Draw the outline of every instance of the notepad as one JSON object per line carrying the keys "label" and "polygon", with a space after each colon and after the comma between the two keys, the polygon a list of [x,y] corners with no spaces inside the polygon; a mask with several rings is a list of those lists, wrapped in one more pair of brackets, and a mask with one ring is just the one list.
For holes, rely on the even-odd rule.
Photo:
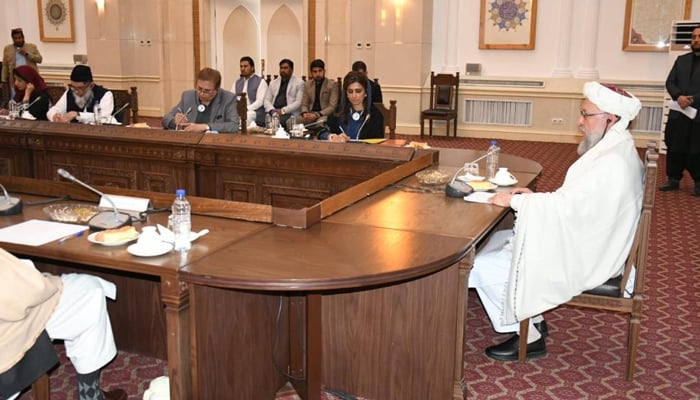
{"label": "notepad", "polygon": [[40,246],[89,229],[88,226],[33,219],[27,221],[0,229],[0,242],[4,242],[32,246]]}
{"label": "notepad", "polygon": [[386,141],[386,139],[384,138],[369,138],[367,139],[363,139],[359,140],[360,142],[372,144],[377,144]]}

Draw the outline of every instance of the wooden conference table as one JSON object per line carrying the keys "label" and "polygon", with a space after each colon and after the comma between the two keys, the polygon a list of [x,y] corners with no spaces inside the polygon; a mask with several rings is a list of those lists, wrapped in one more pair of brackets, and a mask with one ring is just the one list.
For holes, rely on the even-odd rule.
{"label": "wooden conference table", "polygon": [[[391,185],[301,230],[272,224],[200,215],[194,215],[193,229],[209,228],[212,233],[198,240],[186,256],[172,253],[152,258],[137,258],[127,253],[124,247],[109,248],[95,245],[82,238],[35,247],[2,243],[9,252],[34,259],[42,269],[54,272],[81,270],[107,277],[118,285],[118,299],[109,308],[119,348],[167,358],[173,399],[271,399],[282,385],[290,380],[304,399],[319,399],[322,386],[374,399],[464,398],[463,345],[467,279],[476,244],[507,214],[507,210],[491,205],[468,203],[436,193],[412,190],[418,183],[412,175],[398,182],[407,186]],[[1,176],[0,180],[12,193],[35,193],[50,197],[70,193],[75,199],[90,200],[70,183]],[[504,155],[501,163],[509,167],[523,185],[534,184],[541,169],[538,163]],[[440,168],[451,171],[480,154],[474,151],[445,150],[440,153]],[[21,215],[0,217],[0,227],[35,218],[45,218],[39,206],[26,205]],[[173,195],[143,192],[157,207],[170,203]],[[166,214],[149,215],[148,225],[165,222]],[[136,195],[136,191],[112,189],[109,193]],[[213,209],[221,205],[224,200],[211,200]],[[334,203],[342,193],[321,202]],[[26,202],[41,197],[22,196]],[[196,203],[210,200],[194,198]]]}

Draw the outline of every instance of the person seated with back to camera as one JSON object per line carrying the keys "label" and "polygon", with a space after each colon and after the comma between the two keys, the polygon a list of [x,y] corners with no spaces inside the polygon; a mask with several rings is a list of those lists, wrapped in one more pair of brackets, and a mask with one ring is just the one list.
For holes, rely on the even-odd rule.
{"label": "person seated with back to camera", "polygon": [[120,388],[104,393],[100,387],[100,375],[102,368],[116,356],[117,352],[107,308],[106,297],[116,299],[116,285],[93,275],[73,273],[58,276],[38,271],[30,260],[20,260],[0,247],[0,399],[14,400],[43,373],[59,362],[51,340],[63,340],[67,355],[77,373],[78,400],[127,400],[127,393]]}
{"label": "person seated with back to camera", "polygon": [[184,91],[178,104],[162,119],[161,124],[165,129],[180,130],[192,132],[202,132],[211,131],[221,133],[236,133],[239,129],[239,119],[237,109],[237,99],[235,94],[220,87],[222,78],[220,72],[212,68],[206,67],[199,71],[196,80],[196,88]]}
{"label": "person seated with back to camera", "polygon": [[[13,70],[14,90],[15,95],[13,99],[14,102],[21,104],[23,110],[26,110],[33,118],[40,120],[47,120],[46,114],[49,108],[50,98],[46,89],[47,87],[44,80],[35,69],[27,65],[22,65],[17,67]],[[1,109],[0,115],[6,115],[9,110]]]}
{"label": "person seated with back to camera", "polygon": [[367,78],[358,72],[352,71],[343,78],[343,93],[338,112],[329,115],[326,124],[326,129],[318,133],[318,139],[336,142],[346,142],[352,140],[357,140],[384,137],[384,123],[383,114],[372,104],[372,93]]}
{"label": "person seated with back to camera", "polygon": [[94,122],[94,107],[99,104],[102,115],[111,115],[114,109],[114,100],[112,92],[102,86],[96,85],[93,80],[93,76],[90,67],[86,65],[76,65],[71,72],[69,88],[49,110],[46,116],[49,121],[58,122],[73,122],[90,123]]}

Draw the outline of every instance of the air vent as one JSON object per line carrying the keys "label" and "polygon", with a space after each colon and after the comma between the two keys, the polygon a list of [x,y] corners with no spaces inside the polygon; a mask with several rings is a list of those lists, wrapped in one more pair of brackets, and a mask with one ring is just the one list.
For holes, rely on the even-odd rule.
{"label": "air vent", "polygon": [[495,125],[520,126],[531,126],[532,118],[532,101],[496,100],[464,99],[464,122],[468,124]]}
{"label": "air vent", "polygon": [[657,133],[661,131],[661,128],[664,106],[643,106],[633,124],[633,130],[639,132],[653,132]]}
{"label": "air vent", "polygon": [[501,87],[526,88],[545,88],[545,81],[507,80],[483,79],[467,79],[460,79],[460,85],[481,86],[497,86]]}

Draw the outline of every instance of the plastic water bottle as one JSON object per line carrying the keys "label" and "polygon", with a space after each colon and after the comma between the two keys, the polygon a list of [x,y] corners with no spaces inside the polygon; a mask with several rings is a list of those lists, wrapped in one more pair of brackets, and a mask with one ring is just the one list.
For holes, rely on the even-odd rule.
{"label": "plastic water bottle", "polygon": [[190,237],[191,225],[191,206],[185,196],[186,193],[184,189],[178,189],[176,192],[176,197],[171,207],[172,227],[174,238],[174,249],[178,251],[188,251],[191,247]]}
{"label": "plastic water bottle", "polygon": [[102,124],[102,110],[101,105],[99,100],[95,102],[93,110],[95,122],[95,124],[100,125]]}
{"label": "plastic water bottle", "polygon": [[497,144],[496,140],[493,140],[488,150],[486,160],[487,172],[487,176],[489,180],[494,178],[499,167],[499,159],[500,149]]}

